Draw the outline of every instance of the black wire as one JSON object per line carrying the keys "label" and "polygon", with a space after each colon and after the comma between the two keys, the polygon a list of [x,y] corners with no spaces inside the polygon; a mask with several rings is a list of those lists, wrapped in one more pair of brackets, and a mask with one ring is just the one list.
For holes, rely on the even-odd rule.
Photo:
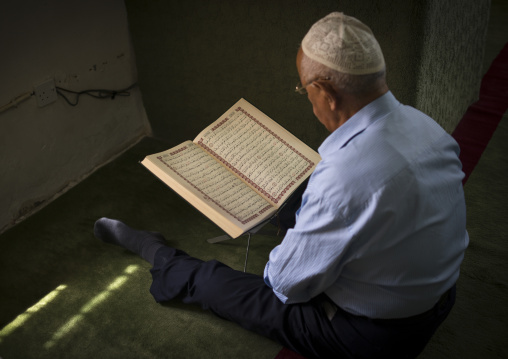
{"label": "black wire", "polygon": [[[130,86],[124,89],[116,91],[117,90],[98,89],[94,89],[79,91],[79,92],[66,89],[59,87],[55,87],[57,94],[63,97],[68,104],[72,106],[76,106],[79,101],[79,97],[82,95],[87,95],[97,99],[106,99],[111,98],[112,100],[117,96],[130,96],[129,90],[138,85],[135,83]],[[62,91],[76,95],[74,104]]]}

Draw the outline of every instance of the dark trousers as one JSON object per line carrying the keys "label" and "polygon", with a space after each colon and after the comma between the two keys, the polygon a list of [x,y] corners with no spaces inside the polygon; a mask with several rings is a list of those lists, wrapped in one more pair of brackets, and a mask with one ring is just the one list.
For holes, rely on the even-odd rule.
{"label": "dark trousers", "polygon": [[221,317],[234,322],[247,329],[277,341],[281,344],[309,358],[414,358],[421,352],[432,335],[449,313],[455,301],[455,287],[448,291],[434,308],[427,312],[417,316],[403,319],[375,320],[350,314],[339,308],[331,320],[327,318],[324,308],[328,299],[323,295],[306,303],[285,305],[281,302],[259,276],[234,270],[224,264],[214,260],[205,262],[189,256],[185,252],[169,247],[163,247],[157,251],[154,266],[151,270],[153,281],[150,291],[158,303],[179,297],[186,303],[195,303]]}

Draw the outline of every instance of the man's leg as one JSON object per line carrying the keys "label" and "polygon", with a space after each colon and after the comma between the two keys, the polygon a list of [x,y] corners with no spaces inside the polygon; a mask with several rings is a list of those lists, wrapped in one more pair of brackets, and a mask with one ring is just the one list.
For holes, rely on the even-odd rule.
{"label": "man's leg", "polygon": [[107,243],[113,244],[121,246],[138,255],[153,265],[154,264],[155,252],[167,243],[164,238],[160,233],[154,232],[135,230],[120,221],[106,218],[101,218],[95,222],[94,229],[94,235],[98,238]]}
{"label": "man's leg", "polygon": [[197,304],[221,317],[234,322],[247,329],[272,339],[308,357],[330,357],[347,351],[338,338],[331,338],[333,329],[331,323],[318,300],[296,305],[286,305],[281,302],[259,276],[234,270],[224,264],[214,260],[205,262],[190,256],[180,250],[166,246],[163,238],[159,233],[135,230],[118,221],[102,218],[96,222],[94,229],[95,236],[106,242],[119,245],[141,256],[153,264],[152,273],[153,281],[150,291],[158,303],[182,296],[184,302]]}
{"label": "man's leg", "polygon": [[286,305],[281,302],[259,276],[234,270],[222,263],[215,260],[205,262],[189,256],[185,252],[165,246],[157,252],[154,267],[152,271],[153,281],[150,291],[157,302],[167,301],[178,296],[186,303],[193,303],[211,311],[220,317],[236,323],[244,328],[277,341],[309,358],[318,357],[334,357],[338,355],[349,357],[346,347],[342,344],[341,339],[335,335],[333,327],[318,298],[303,304]]}
{"label": "man's leg", "polygon": [[153,281],[151,291],[155,299],[159,302],[170,300],[180,295],[185,303],[195,303],[221,317],[234,322],[247,329],[277,341],[309,358],[317,357],[324,358],[336,357],[345,358],[415,358],[423,349],[435,331],[448,315],[455,301],[455,288],[451,289],[435,307],[424,314],[409,318],[379,320],[353,315],[339,308],[330,320],[323,306],[332,303],[323,295],[305,303],[285,305],[281,302],[259,276],[234,270],[220,262],[214,260],[205,262],[189,256],[183,252],[166,246],[157,252],[154,268],[152,270]]}
{"label": "man's leg", "polygon": [[[101,219],[96,223],[95,230],[97,236],[107,242],[118,244],[141,255],[148,260],[153,259],[152,277],[153,282],[150,290],[156,301],[163,302],[179,296],[187,303],[195,303],[221,317],[234,322],[247,329],[277,341],[309,358],[317,357],[408,358],[415,357],[423,348],[441,322],[445,319],[452,307],[455,299],[454,287],[446,300],[438,304],[427,314],[414,318],[391,320],[376,320],[352,315],[338,308],[334,317],[330,320],[322,304],[328,300],[324,295],[305,303],[285,305],[281,302],[259,276],[234,270],[224,264],[214,260],[205,262],[196,258],[191,257],[184,252],[165,245],[161,235],[152,232],[136,231],[117,221]],[[136,236],[143,244],[136,244]]]}

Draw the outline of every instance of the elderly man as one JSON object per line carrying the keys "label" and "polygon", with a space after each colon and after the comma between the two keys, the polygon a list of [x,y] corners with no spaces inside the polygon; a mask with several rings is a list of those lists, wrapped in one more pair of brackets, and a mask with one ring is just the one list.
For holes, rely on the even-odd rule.
{"label": "elderly man", "polygon": [[400,104],[388,89],[385,79],[385,64],[382,52],[370,29],[358,20],[340,13],[332,13],[313,25],[303,40],[296,59],[300,82],[297,92],[307,94],[316,117],[331,133],[319,148],[322,159],[310,179],[298,211],[294,228],[288,230],[281,244],[272,250],[263,277],[236,271],[217,261],[203,262],[167,245],[160,234],[134,230],[121,222],[104,218],[95,222],[95,235],[104,241],[121,245],[140,255],[153,264],[151,292],[158,303],[181,295],[184,302],[195,303],[248,329],[269,337],[307,357],[384,358],[405,358],[416,357],[451,310],[455,299],[455,285],[468,240],[465,224],[465,205],[461,181],[463,177],[456,143],[436,122],[416,109]]}

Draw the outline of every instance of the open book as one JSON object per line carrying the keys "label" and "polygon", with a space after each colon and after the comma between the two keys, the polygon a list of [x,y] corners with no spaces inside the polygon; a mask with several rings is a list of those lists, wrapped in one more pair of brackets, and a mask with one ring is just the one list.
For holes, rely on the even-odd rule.
{"label": "open book", "polygon": [[206,128],[192,141],[187,141],[166,151],[147,156],[141,163],[149,170],[233,238],[237,237],[272,217],[293,192],[312,172],[320,159],[319,154],[310,148],[282,127],[245,100],[241,99],[221,117]]}

